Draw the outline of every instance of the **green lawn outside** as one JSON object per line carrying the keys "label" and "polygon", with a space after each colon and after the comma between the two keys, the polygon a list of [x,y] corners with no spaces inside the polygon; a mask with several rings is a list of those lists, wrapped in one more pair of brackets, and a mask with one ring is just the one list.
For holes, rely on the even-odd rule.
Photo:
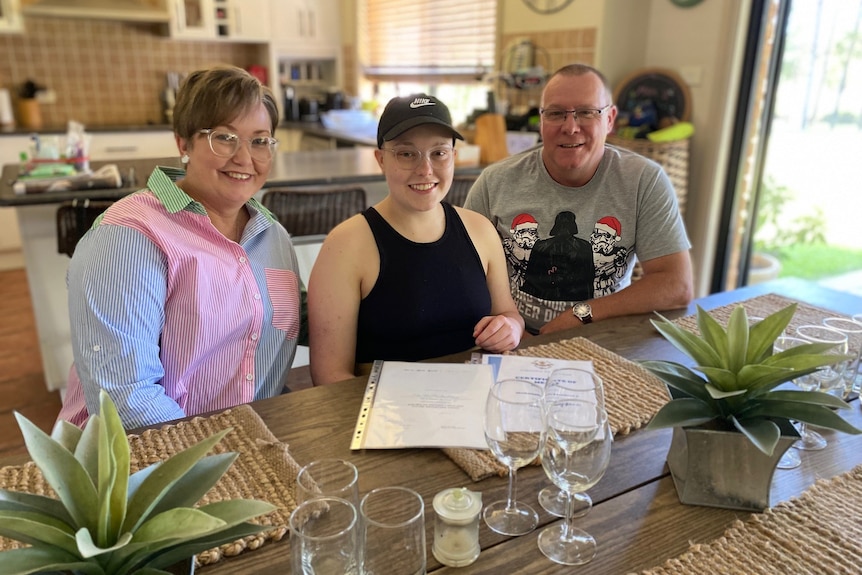
{"label": "green lawn outside", "polygon": [[800,244],[792,247],[786,247],[772,254],[780,260],[781,266],[779,277],[795,277],[812,280],[818,280],[848,273],[862,268],[862,249],[856,249],[832,246],[824,244]]}

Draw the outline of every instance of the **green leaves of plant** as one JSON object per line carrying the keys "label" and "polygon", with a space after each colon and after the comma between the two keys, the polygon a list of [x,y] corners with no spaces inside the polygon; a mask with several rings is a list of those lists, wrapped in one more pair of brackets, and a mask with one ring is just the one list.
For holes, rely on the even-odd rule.
{"label": "green leaves of plant", "polygon": [[198,508],[193,507],[216,483],[236,459],[237,453],[207,454],[231,429],[223,430],[164,461],[146,468],[130,476],[130,453],[128,440],[116,409],[106,392],[100,393],[100,414],[91,416],[83,431],[63,422],[57,423],[50,437],[21,415],[15,413],[30,455],[60,500],[31,494],[0,490],[0,534],[26,543],[32,547],[5,552],[0,563],[0,575],[14,575],[50,571],[74,572],[83,575],[124,575],[128,573],[162,574],[161,569],[202,551],[261,531],[263,527],[247,522],[253,518],[275,510],[270,503],[252,500],[223,501]]}
{"label": "green leaves of plant", "polygon": [[658,314],[661,320],[651,322],[667,340],[693,360],[694,368],[668,361],[642,361],[642,365],[677,392],[672,400],[660,410],[649,424],[647,428],[699,426],[713,419],[719,420],[726,429],[737,429],[765,453],[771,454],[780,436],[780,429],[774,420],[793,419],[850,433],[862,433],[833,412],[833,408],[848,407],[842,400],[824,393],[774,390],[778,386],[795,378],[810,374],[823,366],[851,357],[826,354],[833,346],[826,344],[803,344],[778,353],[773,352],[774,342],[784,331],[795,313],[797,304],[792,304],[751,326],[743,305],[736,307],[731,313],[726,330],[702,308],[697,307],[697,322],[700,335],[687,331]]}

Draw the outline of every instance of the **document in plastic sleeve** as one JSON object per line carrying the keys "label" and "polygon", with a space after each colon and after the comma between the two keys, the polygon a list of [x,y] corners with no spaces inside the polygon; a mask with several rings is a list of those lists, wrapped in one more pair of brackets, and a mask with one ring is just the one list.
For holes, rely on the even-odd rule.
{"label": "document in plastic sleeve", "polygon": [[378,449],[432,447],[453,447],[487,449],[483,427],[484,412],[487,396],[494,379],[492,366],[485,364],[432,363],[387,361],[377,362],[370,378],[350,449]]}

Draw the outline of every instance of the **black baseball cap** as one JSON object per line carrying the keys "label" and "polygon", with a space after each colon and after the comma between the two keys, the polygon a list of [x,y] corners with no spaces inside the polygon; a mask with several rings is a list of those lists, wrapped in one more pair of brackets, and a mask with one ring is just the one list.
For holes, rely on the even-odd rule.
{"label": "black baseball cap", "polygon": [[436,98],[425,94],[416,94],[405,97],[396,97],[388,102],[378,123],[377,140],[378,148],[382,148],[384,141],[389,141],[399,136],[408,130],[417,126],[427,124],[438,124],[446,127],[452,132],[453,138],[464,140],[463,136],[452,127],[451,115],[446,105]]}

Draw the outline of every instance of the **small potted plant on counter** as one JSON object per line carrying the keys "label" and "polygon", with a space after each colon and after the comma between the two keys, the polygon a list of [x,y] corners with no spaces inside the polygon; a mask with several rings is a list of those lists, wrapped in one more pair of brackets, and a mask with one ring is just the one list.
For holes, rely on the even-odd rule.
{"label": "small potted plant on counter", "polygon": [[100,415],[91,416],[83,430],[61,420],[50,437],[20,414],[16,414],[29,454],[58,498],[0,489],[0,535],[30,545],[0,553],[0,574],[24,574],[50,571],[93,575],[162,574],[173,572],[176,564],[187,563],[185,573],[194,572],[193,556],[198,553],[261,531],[263,527],[247,521],[276,509],[270,503],[254,500],[228,500],[192,508],[212,487],[235,461],[236,452],[205,456],[231,429],[223,430],[165,460],[130,474],[130,446],[115,406],[103,390],[100,397]]}
{"label": "small potted plant on counter", "polygon": [[703,309],[697,308],[698,334],[685,330],[663,317],[652,323],[663,336],[694,361],[693,369],[671,361],[643,361],[643,365],[669,386],[672,399],[660,409],[646,428],[673,427],[673,437],[667,460],[680,500],[685,503],[762,512],[769,505],[769,489],[777,461],[799,436],[791,419],[853,434],[862,433],[839,416],[834,410],[849,407],[845,402],[825,392],[775,388],[784,383],[809,374],[836,361],[836,355],[825,353],[832,347],[827,344],[803,344],[778,353],[773,351],[775,341],[784,331],[797,308],[794,303],[751,326],[743,306],[733,309],[726,329]]}

